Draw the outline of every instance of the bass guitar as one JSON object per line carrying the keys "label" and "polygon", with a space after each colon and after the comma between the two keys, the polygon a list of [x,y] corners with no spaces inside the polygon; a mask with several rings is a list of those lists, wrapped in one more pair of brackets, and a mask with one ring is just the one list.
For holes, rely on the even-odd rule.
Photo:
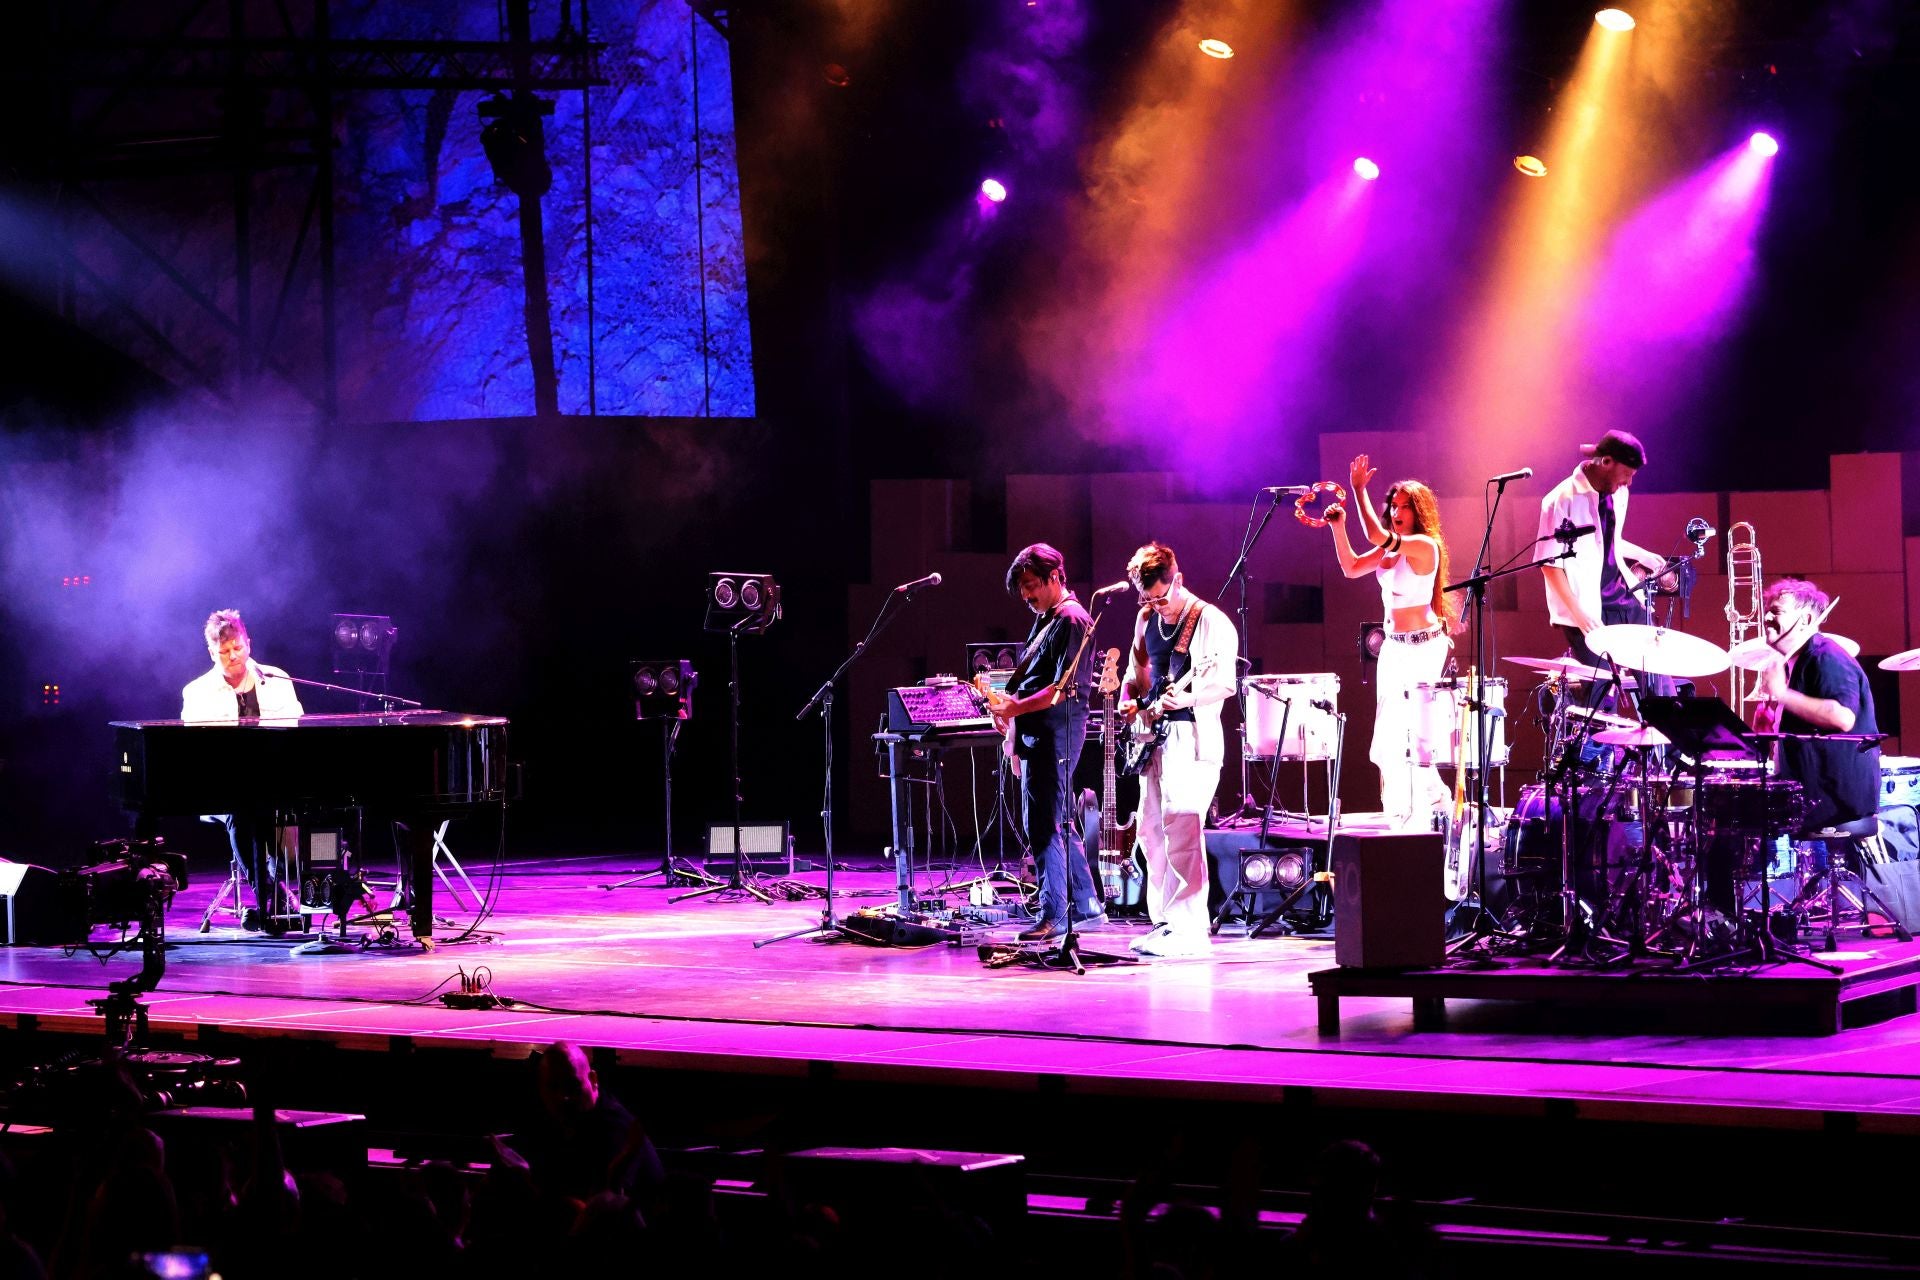
{"label": "bass guitar", "polygon": [[1181,676],[1156,693],[1140,707],[1140,713],[1149,719],[1151,728],[1143,732],[1137,731],[1119,746],[1119,776],[1136,777],[1144,773],[1169,735],[1171,724],[1158,710],[1168,696],[1186,692],[1191,686],[1196,677],[1212,665],[1211,659],[1196,663]]}

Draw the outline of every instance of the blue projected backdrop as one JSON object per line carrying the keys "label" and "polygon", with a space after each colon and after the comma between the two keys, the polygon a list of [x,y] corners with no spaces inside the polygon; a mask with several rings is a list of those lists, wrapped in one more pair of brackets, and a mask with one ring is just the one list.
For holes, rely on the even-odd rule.
{"label": "blue projected backdrop", "polygon": [[[594,407],[603,415],[751,417],[755,411],[730,74],[725,40],[680,0],[596,0],[590,11],[607,85],[591,90],[591,121],[581,91],[545,93],[555,108],[545,127],[554,186],[541,198],[561,410],[578,415],[590,410],[587,188],[592,175]],[[359,93],[343,115],[339,161],[341,410],[351,421],[422,420],[523,415],[533,411],[533,386],[525,333],[517,197],[496,182],[480,144],[479,92]],[[363,1],[335,13],[338,37],[500,39],[496,6],[448,0],[398,6]]]}

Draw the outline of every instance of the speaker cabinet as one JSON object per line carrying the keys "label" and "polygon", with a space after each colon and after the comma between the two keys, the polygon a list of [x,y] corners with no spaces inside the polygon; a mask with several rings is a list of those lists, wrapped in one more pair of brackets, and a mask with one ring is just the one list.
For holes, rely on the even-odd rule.
{"label": "speaker cabinet", "polygon": [[1444,837],[1437,833],[1384,833],[1342,832],[1335,835],[1331,848],[1335,909],[1335,960],[1341,966],[1373,969],[1438,966],[1445,959],[1443,871]]}

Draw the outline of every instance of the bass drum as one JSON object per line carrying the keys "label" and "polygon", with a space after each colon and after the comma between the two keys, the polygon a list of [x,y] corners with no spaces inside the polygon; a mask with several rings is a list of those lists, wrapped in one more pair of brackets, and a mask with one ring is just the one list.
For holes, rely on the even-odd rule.
{"label": "bass drum", "polygon": [[[1465,676],[1441,681],[1416,683],[1407,691],[1414,763],[1423,766],[1436,765],[1477,767],[1478,747],[1475,721],[1471,711],[1471,683]],[[1492,715],[1487,725],[1490,739],[1489,759],[1493,766],[1506,766],[1508,759],[1505,725],[1505,709],[1508,681],[1500,676],[1482,680],[1483,697]]]}
{"label": "bass drum", "polygon": [[[1562,887],[1566,832],[1561,798],[1537,782],[1523,788],[1507,828],[1501,871],[1507,878],[1522,882],[1519,888],[1558,893]],[[1634,865],[1641,842],[1640,824],[1602,817],[1603,810],[1610,806],[1606,787],[1577,788],[1573,865],[1579,896],[1593,903],[1603,903],[1609,898],[1613,881]]]}

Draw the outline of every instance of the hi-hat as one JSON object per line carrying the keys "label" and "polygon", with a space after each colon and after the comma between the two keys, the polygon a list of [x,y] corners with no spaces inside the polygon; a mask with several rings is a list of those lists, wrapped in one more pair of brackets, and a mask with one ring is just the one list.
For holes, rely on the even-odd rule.
{"label": "hi-hat", "polygon": [[1878,664],[1881,669],[1894,672],[1920,671],[1920,648],[1915,648],[1883,658]]}
{"label": "hi-hat", "polygon": [[[1509,663],[1551,675],[1558,675],[1578,680],[1601,681],[1612,679],[1611,674],[1605,667],[1588,664],[1575,657],[1543,658],[1513,656],[1502,659]],[[1629,677],[1621,682],[1630,687],[1633,682]]]}
{"label": "hi-hat", "polygon": [[[1742,642],[1729,651],[1731,666],[1745,670],[1759,670],[1770,666],[1779,659],[1777,652],[1768,645],[1764,636],[1754,636]],[[1860,645],[1849,637],[1822,632],[1852,657],[1857,658],[1860,651]],[[1896,659],[1890,658],[1882,661],[1882,667]],[[1920,665],[1920,657],[1916,655],[1916,665]],[[1920,655],[1919,649],[1912,654]],[[1886,668],[1892,670],[1904,668]]]}
{"label": "hi-hat", "polygon": [[1586,643],[1593,652],[1609,657],[1620,666],[1677,678],[1697,678],[1718,674],[1730,666],[1728,649],[1688,633],[1641,624],[1614,624],[1597,628],[1586,635]]}
{"label": "hi-hat", "polygon": [[1637,726],[1632,728],[1609,729],[1592,735],[1591,742],[1607,746],[1667,746],[1670,740],[1658,730],[1650,727]]}

